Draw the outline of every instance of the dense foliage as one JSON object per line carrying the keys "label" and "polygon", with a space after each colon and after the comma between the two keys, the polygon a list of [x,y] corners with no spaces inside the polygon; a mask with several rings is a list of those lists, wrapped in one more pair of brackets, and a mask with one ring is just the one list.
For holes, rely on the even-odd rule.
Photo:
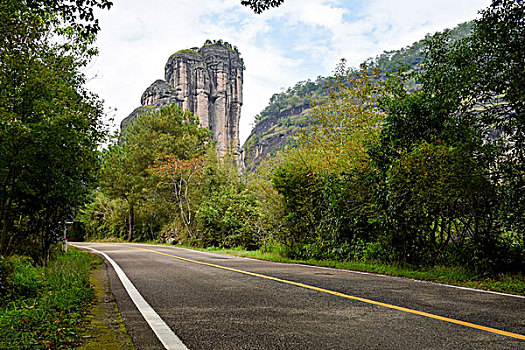
{"label": "dense foliage", "polygon": [[[270,99],[267,106],[255,117],[255,126],[252,133],[243,146],[244,158],[244,167],[248,169],[256,168],[266,155],[274,156],[278,151],[296,147],[297,135],[299,130],[310,125],[313,120],[305,117],[310,113],[311,106],[316,105],[330,93],[332,81],[331,77],[323,77],[319,76],[314,81],[310,80],[302,81],[273,95]],[[419,71],[422,67],[422,63],[425,58],[425,41],[441,33],[437,33],[404,48],[397,50],[385,52],[379,56],[367,60],[366,64],[371,75],[374,68],[385,72],[395,71],[399,66],[408,67],[414,71]],[[472,29],[472,22],[467,22],[459,25],[448,32],[451,41],[456,41],[469,35]],[[412,90],[419,88],[419,84],[415,76],[408,80],[407,89]],[[279,141],[279,135],[286,135],[286,145]]]}
{"label": "dense foliage", "polygon": [[284,3],[284,0],[241,0],[241,4],[248,7],[258,14],[273,7],[277,7]]}
{"label": "dense foliage", "polygon": [[[495,1],[473,25],[471,36],[451,38],[448,31],[426,39],[423,68],[417,73],[392,72],[371,82],[369,69],[336,76],[334,88],[324,103],[314,109],[315,126],[304,137],[305,142],[278,166],[273,176],[273,185],[284,198],[288,228],[294,254],[308,258],[371,257],[391,262],[417,265],[458,264],[477,271],[522,270],[524,265],[523,196],[524,184],[523,157],[523,96],[521,91],[524,67],[518,42],[524,44],[523,5],[505,1]],[[410,93],[402,85],[415,78],[421,87]]]}
{"label": "dense foliage", "polygon": [[[400,64],[416,68],[425,60],[425,49],[427,41],[432,39],[432,35],[428,35],[426,38],[412,44],[399,50],[386,51],[374,58],[367,61],[368,65],[372,67],[377,68],[383,71],[390,71]],[[448,36],[449,40],[454,41],[460,40],[470,35],[473,23],[471,22],[465,22],[450,30]]]}
{"label": "dense foliage", "polygon": [[324,95],[325,91],[326,83],[328,79],[320,76],[314,81],[308,80],[299,82],[293,87],[291,87],[284,91],[274,94],[270,99],[268,106],[255,117],[255,122],[258,123],[271,116],[279,115],[281,113],[292,108],[305,106],[309,107],[311,101]]}
{"label": "dense foliage", "polygon": [[[97,147],[104,137],[105,131],[101,122],[103,110],[100,100],[83,88],[85,78],[81,72],[96,51],[92,46],[97,26],[92,14],[92,6],[109,7],[110,3],[106,1],[37,1],[5,0],[0,5],[0,254],[24,253],[33,255],[40,262],[46,263],[50,247],[58,238],[64,227],[65,221],[72,218],[74,209],[82,203],[93,182],[98,163]],[[78,15],[82,23],[75,23]]]}
{"label": "dense foliage", "polygon": [[[191,114],[175,106],[171,106],[139,115],[126,129],[122,144],[115,144],[108,148],[104,154],[101,175],[101,191],[97,193],[98,200],[108,197],[112,199],[112,203],[108,206],[103,200],[100,204],[104,207],[92,206],[84,220],[97,220],[96,211],[100,211],[102,216],[113,212],[113,208],[125,206],[128,213],[127,217],[128,227],[128,240],[132,241],[136,207],[140,210],[138,214],[145,220],[150,230],[158,231],[163,222],[161,213],[165,213],[173,206],[168,204],[170,198],[178,207],[182,202],[185,206],[189,205],[188,198],[181,196],[180,190],[186,191],[189,184],[184,184],[187,188],[178,187],[178,180],[185,177],[184,171],[178,172],[173,168],[181,162],[193,161],[204,154],[211,145],[208,130],[200,126],[198,119]],[[151,172],[156,161],[166,163],[166,169],[157,163],[157,173]],[[109,233],[118,235],[122,233],[116,226]],[[103,232],[94,232],[98,238]],[[167,179],[158,179],[163,175]],[[183,218],[186,212],[182,212]],[[147,206],[141,204],[146,202]]]}

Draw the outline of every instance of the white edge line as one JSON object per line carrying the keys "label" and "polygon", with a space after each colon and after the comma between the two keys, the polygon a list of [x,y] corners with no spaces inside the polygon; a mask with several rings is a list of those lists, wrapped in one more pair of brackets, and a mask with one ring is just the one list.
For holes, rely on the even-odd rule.
{"label": "white edge line", "polygon": [[167,350],[189,350],[149,304],[138,291],[118,264],[106,254],[93,248],[73,245],[76,247],[90,250],[105,257],[110,262],[130,297],[146,321]]}
{"label": "white edge line", "polygon": [[[357,274],[374,276],[395,279],[399,279],[440,286],[450,288],[469,291],[515,298],[525,299],[525,296],[493,291],[452,285],[436,282],[424,280],[420,280],[408,277],[394,276],[370,272],[366,272],[346,269],[339,269],[335,268],[311,265],[295,263],[286,263],[264,260],[251,258],[232,255],[225,255],[230,257],[258,261],[262,261],[277,264],[290,264],[296,266],[327,270]],[[179,249],[186,250],[207,255],[225,256],[223,254],[219,254],[212,252],[193,250],[188,248],[182,247],[163,245],[132,243],[130,244],[134,245],[156,247],[176,248]]]}

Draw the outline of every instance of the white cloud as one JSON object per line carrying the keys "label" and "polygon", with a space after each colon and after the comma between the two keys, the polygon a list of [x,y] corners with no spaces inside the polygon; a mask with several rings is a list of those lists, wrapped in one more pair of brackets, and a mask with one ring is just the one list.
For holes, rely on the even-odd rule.
{"label": "white cloud", "polygon": [[426,33],[437,31],[474,18],[478,10],[489,5],[489,0],[328,0],[286,0],[282,6],[259,15],[240,5],[240,0],[124,0],[115,0],[113,9],[99,13],[102,29],[98,41],[100,53],[87,73],[92,79],[87,86],[106,100],[107,107],[119,108],[116,117],[117,124],[139,105],[142,92],[155,80],[164,77],[164,65],[169,56],[178,50],[202,45],[206,39],[222,39],[236,45],[241,52],[247,67],[244,77],[244,103],[241,120],[241,142],[249,135],[254,116],[265,107],[271,95],[299,81],[331,73],[340,58],[347,58],[351,65],[357,65],[368,57],[377,55],[386,50],[398,49],[424,37]]}

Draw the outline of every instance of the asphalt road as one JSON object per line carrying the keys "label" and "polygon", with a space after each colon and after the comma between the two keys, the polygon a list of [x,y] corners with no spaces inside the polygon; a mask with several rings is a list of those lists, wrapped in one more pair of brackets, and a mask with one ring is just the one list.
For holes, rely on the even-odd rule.
{"label": "asphalt road", "polygon": [[[93,243],[76,243],[77,246],[94,248],[109,255],[123,270],[143,297],[189,349],[378,349],[525,349],[525,327],[525,298],[487,293],[400,278],[338,270],[269,262],[193,251],[176,247]],[[128,331],[138,349],[163,349],[163,346],[131,300],[114,270],[110,267],[111,286]],[[500,331],[510,333],[503,336]],[[479,326],[488,328],[480,331]]]}

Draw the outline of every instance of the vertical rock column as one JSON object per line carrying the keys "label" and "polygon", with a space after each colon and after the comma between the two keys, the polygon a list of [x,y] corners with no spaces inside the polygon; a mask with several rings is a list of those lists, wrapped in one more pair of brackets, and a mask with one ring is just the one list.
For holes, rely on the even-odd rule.
{"label": "vertical rock column", "polygon": [[208,72],[204,65],[199,65],[195,70],[195,104],[194,113],[199,119],[202,126],[208,128],[210,127],[209,118],[209,106],[210,84]]}
{"label": "vertical rock column", "polygon": [[231,98],[229,118],[229,129],[230,133],[229,137],[231,145],[238,148],[239,146],[239,125],[241,113],[241,109],[243,101],[242,89],[243,79],[243,71],[242,62],[238,62],[242,65],[232,69],[231,80]]}
{"label": "vertical rock column", "polygon": [[208,112],[209,79],[205,65],[201,55],[197,52],[190,50],[183,50],[169,57],[165,67],[165,79],[174,89],[178,98],[182,100],[181,107],[197,116],[203,126],[207,127],[209,123]]}
{"label": "vertical rock column", "polygon": [[211,68],[216,80],[216,83],[214,91],[214,103],[212,107],[214,110],[214,133],[216,137],[217,144],[217,148],[220,154],[224,154],[230,146],[229,143],[228,121],[229,101],[227,78],[227,74],[224,70],[225,68],[223,62],[219,62],[212,66]]}
{"label": "vertical rock column", "polygon": [[214,138],[217,142],[217,148],[220,154],[224,155],[229,149],[233,149],[237,153],[239,145],[239,124],[240,112],[242,104],[242,74],[244,67],[238,53],[230,48],[221,45],[216,44],[212,45],[206,45],[199,50],[205,62],[210,78],[210,103],[209,107],[210,127],[213,132]]}
{"label": "vertical rock column", "polygon": [[[242,103],[243,63],[237,51],[220,44],[208,44],[197,50],[182,50],[169,57],[165,67],[165,82],[160,80],[154,83],[144,94],[142,102],[143,106],[150,105],[163,105],[175,102],[179,106],[197,116],[202,126],[209,128],[212,132],[212,136],[217,143],[217,151],[223,156],[230,148],[237,153],[239,146],[239,122]],[[137,113],[141,112],[138,108]]]}
{"label": "vertical rock column", "polygon": [[217,150],[221,156],[230,150],[237,153],[239,146],[239,121],[241,112],[243,75],[244,66],[237,50],[232,49],[230,45],[214,44],[207,44],[199,49],[181,50],[170,57],[165,66],[165,81],[157,80],[142,95],[141,102],[142,106],[138,108],[122,121],[121,126],[122,130],[138,115],[146,111],[160,108],[174,103],[197,116],[202,126],[209,128],[212,132],[212,136],[217,142]]}

